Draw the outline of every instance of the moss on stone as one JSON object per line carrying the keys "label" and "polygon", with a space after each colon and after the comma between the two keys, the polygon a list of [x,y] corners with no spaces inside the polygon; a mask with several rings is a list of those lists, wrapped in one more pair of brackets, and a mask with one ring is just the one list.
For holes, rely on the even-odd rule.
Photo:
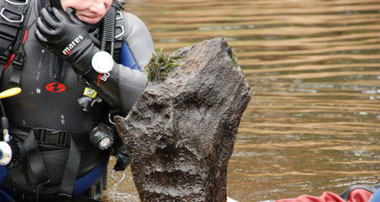
{"label": "moss on stone", "polygon": [[166,79],[168,75],[168,74],[172,68],[179,65],[179,64],[176,63],[176,60],[179,59],[179,56],[170,56],[165,54],[162,49],[161,49],[159,53],[157,54],[153,54],[152,58],[151,58],[149,63],[144,67],[144,71],[147,76],[149,81],[162,81]]}

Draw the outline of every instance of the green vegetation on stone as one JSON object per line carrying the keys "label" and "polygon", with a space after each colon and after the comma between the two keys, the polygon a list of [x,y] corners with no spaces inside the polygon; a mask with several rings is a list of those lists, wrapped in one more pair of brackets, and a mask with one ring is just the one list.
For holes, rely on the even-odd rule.
{"label": "green vegetation on stone", "polygon": [[235,70],[239,71],[240,72],[241,72],[241,68],[238,64],[238,57],[236,53],[231,49],[232,53],[232,58],[234,65]]}
{"label": "green vegetation on stone", "polygon": [[180,65],[175,62],[175,60],[181,58],[178,56],[171,56],[164,54],[162,48],[159,53],[155,55],[153,54],[152,58],[151,58],[149,63],[144,67],[144,71],[147,76],[149,81],[162,81],[166,79],[170,70],[174,67]]}

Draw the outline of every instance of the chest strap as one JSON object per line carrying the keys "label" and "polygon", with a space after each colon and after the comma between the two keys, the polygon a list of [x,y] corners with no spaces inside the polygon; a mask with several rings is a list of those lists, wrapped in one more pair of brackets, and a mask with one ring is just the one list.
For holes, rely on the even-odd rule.
{"label": "chest strap", "polygon": [[33,131],[35,138],[36,141],[43,144],[53,145],[65,147],[68,146],[70,146],[70,135],[68,132],[64,131],[55,131],[47,129],[41,128],[34,128]]}

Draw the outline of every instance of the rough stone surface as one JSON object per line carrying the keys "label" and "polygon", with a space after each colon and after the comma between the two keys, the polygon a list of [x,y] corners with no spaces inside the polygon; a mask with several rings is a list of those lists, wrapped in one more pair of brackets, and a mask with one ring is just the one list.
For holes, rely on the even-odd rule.
{"label": "rough stone surface", "polygon": [[226,188],[227,166],[232,153],[238,127],[243,113],[252,95],[247,81],[234,60],[232,50],[222,38],[210,39],[195,45],[177,50],[171,55],[178,55],[182,57],[177,61],[180,65],[171,70],[166,81],[150,82],[148,86],[139,100],[125,119],[120,117],[116,119],[119,134],[127,145],[127,150],[131,158],[131,167],[135,184],[142,201],[179,202],[226,202]]}

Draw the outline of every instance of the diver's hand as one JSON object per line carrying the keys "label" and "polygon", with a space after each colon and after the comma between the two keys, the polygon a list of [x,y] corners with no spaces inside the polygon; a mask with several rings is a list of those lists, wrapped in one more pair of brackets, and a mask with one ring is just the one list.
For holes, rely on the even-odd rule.
{"label": "diver's hand", "polygon": [[50,12],[45,8],[41,9],[41,16],[37,19],[35,36],[42,45],[63,59],[69,61],[76,72],[83,75],[91,66],[91,60],[94,54],[99,51],[90,38],[88,32],[88,27],[75,16],[75,10],[71,8],[67,9],[66,13],[53,7]]}

